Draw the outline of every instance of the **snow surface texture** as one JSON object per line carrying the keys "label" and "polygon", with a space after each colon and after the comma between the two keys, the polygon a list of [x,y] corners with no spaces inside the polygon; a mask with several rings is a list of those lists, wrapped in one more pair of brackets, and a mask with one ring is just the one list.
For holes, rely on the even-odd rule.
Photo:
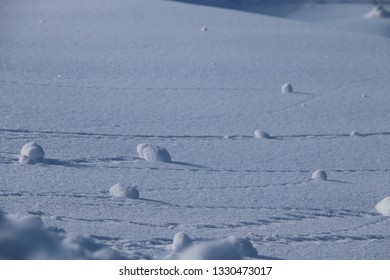
{"label": "snow surface texture", "polygon": [[119,183],[114,185],[110,188],[110,194],[114,197],[130,198],[134,199],[138,199],[139,197],[139,192],[136,186],[125,186]]}
{"label": "snow surface texture", "polygon": [[[224,239],[228,236],[247,237],[260,255],[286,259],[390,259],[390,218],[377,212],[375,205],[389,194],[389,169],[390,147],[388,78],[390,72],[389,37],[345,31],[345,14],[376,31],[385,32],[388,18],[367,19],[363,16],[372,9],[371,5],[336,4],[294,5],[285,8],[285,18],[162,0],[68,1],[37,0],[33,1],[3,1],[1,6],[0,83],[0,205],[4,212],[39,216],[48,229],[60,228],[117,251],[131,259],[161,259],[171,253],[174,234],[184,231],[193,241],[193,246]],[[163,147],[173,154],[171,164],[141,160],[135,149],[140,142]],[[30,140],[41,144],[46,152],[43,164],[23,165],[17,162],[22,145]],[[108,189],[114,184],[127,182],[140,186],[140,199],[114,199]],[[257,128],[270,132],[273,140],[254,139],[253,131]],[[319,167],[326,171],[329,180],[312,180],[311,175]],[[294,86],[294,94],[280,94],[281,83],[287,81]],[[311,22],[322,20],[320,12],[333,16],[336,20],[315,24]],[[268,11],[282,13],[284,7],[267,6]],[[351,130],[361,131],[362,137],[350,137]],[[291,20],[295,16],[313,18],[305,21]],[[242,257],[237,248],[233,255]],[[201,32],[202,25],[209,31]]]}
{"label": "snow surface texture", "polygon": [[172,161],[170,155],[166,149],[161,147],[142,143],[137,145],[137,151],[139,156],[144,159],[148,161],[159,162],[164,162],[168,163]]}
{"label": "snow surface texture", "polygon": [[66,234],[63,230],[56,228],[44,228],[40,216],[26,216],[20,217],[16,215],[11,215],[5,216],[0,212],[0,260],[9,259],[17,260],[20,259],[124,259],[125,257],[107,247],[97,243],[89,238],[78,235]]}
{"label": "snow surface texture", "polygon": [[380,213],[385,216],[389,216],[390,218],[390,196],[387,196],[379,202],[377,204],[375,207],[376,210]]}
{"label": "snow surface texture", "polygon": [[23,164],[34,164],[43,161],[45,153],[44,152],[43,147],[38,144],[34,142],[30,142],[25,144],[22,148],[20,152],[19,158],[19,162]]}

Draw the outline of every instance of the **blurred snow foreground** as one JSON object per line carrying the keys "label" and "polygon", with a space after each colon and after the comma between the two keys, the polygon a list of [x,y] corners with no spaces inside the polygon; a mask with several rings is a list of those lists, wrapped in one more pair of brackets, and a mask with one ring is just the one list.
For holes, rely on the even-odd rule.
{"label": "blurred snow foreground", "polygon": [[5,215],[0,212],[0,259],[92,259],[127,259],[117,252],[103,245],[98,244],[90,238],[78,235],[66,234],[64,230],[56,228],[44,228],[41,218],[38,216],[26,216],[22,217],[15,215]]}

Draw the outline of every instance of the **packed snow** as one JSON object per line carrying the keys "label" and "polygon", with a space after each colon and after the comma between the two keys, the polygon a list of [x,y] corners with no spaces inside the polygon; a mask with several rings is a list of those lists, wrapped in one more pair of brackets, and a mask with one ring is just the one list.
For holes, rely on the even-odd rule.
{"label": "packed snow", "polygon": [[[208,1],[120,0],[115,1],[71,0],[38,0],[34,1],[2,1],[2,31],[0,49],[0,208],[5,214],[0,216],[0,259],[7,259],[360,259],[390,259],[388,200],[390,178],[390,147],[388,75],[390,71],[390,26],[388,17],[365,18],[375,6],[367,3],[288,3],[274,5],[270,2],[253,5],[227,0]],[[293,94],[280,94],[283,82],[289,82],[294,87]],[[255,139],[267,132],[271,133],[270,140]],[[324,173],[313,174],[320,167]]]}

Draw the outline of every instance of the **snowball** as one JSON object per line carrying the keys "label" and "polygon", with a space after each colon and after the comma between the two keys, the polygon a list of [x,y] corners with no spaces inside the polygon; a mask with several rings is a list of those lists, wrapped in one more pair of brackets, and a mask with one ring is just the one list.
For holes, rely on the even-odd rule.
{"label": "snowball", "polygon": [[136,187],[137,186],[124,186],[118,183],[118,184],[113,185],[110,189],[110,194],[114,197],[130,198],[134,199],[138,199],[139,197],[139,193]]}
{"label": "snowball", "polygon": [[208,30],[207,27],[201,27],[201,31],[204,32],[206,32]]}
{"label": "snowball", "polygon": [[293,88],[291,84],[287,83],[286,83],[282,85],[281,90],[282,93],[291,93],[293,92]]}
{"label": "snowball", "polygon": [[20,151],[19,162],[23,164],[33,164],[38,162],[42,162],[45,154],[43,148],[38,144],[34,142],[29,142],[24,145]]}
{"label": "snowball", "polygon": [[172,250],[176,252],[181,252],[183,251],[192,245],[192,241],[190,237],[184,233],[183,232],[180,232],[176,233],[173,239],[173,242],[171,246]]}
{"label": "snowball", "polygon": [[390,17],[390,12],[385,9],[381,6],[375,6],[372,10],[365,15],[366,18],[386,18]]}
{"label": "snowball", "polygon": [[354,130],[354,132],[353,130],[350,134],[351,137],[357,136],[361,136],[360,135],[358,132]]}
{"label": "snowball", "polygon": [[321,170],[316,170],[316,171],[312,173],[312,179],[317,180],[327,180],[327,175],[325,171]]}
{"label": "snowball", "polygon": [[258,130],[260,129],[256,130],[255,129],[254,136],[256,138],[268,139],[271,138],[269,134],[266,132],[262,130]]}
{"label": "snowball", "polygon": [[167,163],[171,162],[171,158],[170,155],[166,149],[161,147],[142,143],[142,144],[137,145],[137,151],[140,157],[148,161],[161,162],[167,162]]}
{"label": "snowball", "polygon": [[386,197],[376,204],[375,209],[381,214],[385,216],[389,216],[390,218],[390,196],[388,196]]}
{"label": "snowball", "polygon": [[258,252],[253,246],[249,238],[237,237],[236,237],[232,235],[225,239],[225,241],[229,242],[232,245],[236,248],[237,248],[238,252],[241,256],[254,258],[258,256]]}

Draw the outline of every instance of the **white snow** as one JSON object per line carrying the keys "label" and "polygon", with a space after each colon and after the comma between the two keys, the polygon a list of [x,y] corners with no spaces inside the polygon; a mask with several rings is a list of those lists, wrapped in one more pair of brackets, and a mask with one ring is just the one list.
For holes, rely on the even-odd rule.
{"label": "white snow", "polygon": [[139,156],[144,159],[148,161],[159,162],[164,162],[168,163],[172,161],[170,155],[166,149],[159,146],[156,146],[142,143],[137,145],[137,151]]}
{"label": "white snow", "polygon": [[282,85],[281,90],[282,93],[291,93],[293,92],[293,88],[291,84],[287,83],[286,83]]}
{"label": "white snow", "polygon": [[40,162],[42,162],[44,158],[45,154],[45,153],[42,147],[38,144],[34,142],[27,142],[22,148],[20,152],[19,158],[19,162],[23,164],[32,164]]}
{"label": "white snow", "polygon": [[[37,0],[33,1],[2,1],[1,9],[0,80],[0,206],[5,213],[40,216],[29,221],[45,226],[37,230],[41,243],[28,234],[14,234],[18,225],[8,226],[11,239],[2,239],[19,258],[36,258],[35,253],[41,245],[46,258],[109,258],[111,247],[128,259],[161,259],[171,253],[174,258],[193,255],[198,258],[253,258],[256,249],[262,256],[287,259],[390,259],[390,220],[378,213],[374,206],[379,199],[389,195],[389,155],[390,147],[388,74],[390,70],[390,33],[388,17],[367,19],[363,16],[374,7],[370,4],[302,4],[294,1],[281,5],[240,5],[231,0],[200,1],[204,3],[229,3],[229,9],[158,0],[68,1]],[[18,163],[21,146],[30,141],[41,144],[46,152],[43,163],[27,166]],[[108,191],[113,184],[122,183],[118,195],[128,197],[127,182],[140,186],[141,199],[114,199]],[[193,238],[193,246],[182,252],[172,251],[172,237],[178,232],[184,232]],[[329,181],[311,180],[310,175],[320,167],[329,174]],[[253,131],[258,128],[271,133],[272,141],[254,139]],[[67,252],[63,254],[46,246],[53,233],[56,244]],[[292,83],[294,94],[279,94],[283,82]],[[222,240],[231,235],[250,238],[252,249],[244,239]],[[364,137],[349,137],[351,130],[363,132]],[[260,8],[254,13],[242,12],[240,7],[248,9]],[[69,237],[71,233],[83,236],[87,241]],[[147,160],[171,160],[170,164]],[[23,155],[22,162],[30,162],[28,155]],[[214,240],[213,245],[202,244],[206,240]]]}
{"label": "white snow", "polygon": [[114,197],[130,198],[134,199],[138,199],[139,197],[139,192],[137,188],[137,186],[126,186],[119,183],[114,185],[110,188],[110,194]]}
{"label": "white snow", "polygon": [[174,252],[181,252],[190,247],[191,245],[192,247],[192,241],[190,237],[186,234],[182,232],[179,232],[175,234],[171,247]]}
{"label": "white snow", "polygon": [[376,204],[375,209],[381,214],[385,216],[390,216],[390,196],[388,196],[384,198]]}
{"label": "white snow", "polygon": [[254,134],[254,138],[267,139],[271,138],[271,136],[266,132],[262,130],[258,129],[256,130],[255,130]]}
{"label": "white snow", "polygon": [[311,178],[315,180],[327,180],[327,173],[325,171],[321,170],[316,170],[316,171],[312,173],[312,177]]}

